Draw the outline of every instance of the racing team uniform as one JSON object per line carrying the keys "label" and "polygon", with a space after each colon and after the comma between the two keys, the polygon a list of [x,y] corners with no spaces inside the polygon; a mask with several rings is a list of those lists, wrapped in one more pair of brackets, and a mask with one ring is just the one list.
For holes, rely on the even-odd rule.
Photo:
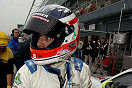
{"label": "racing team uniform", "polygon": [[[91,74],[88,66],[84,62],[79,59],[75,58],[73,58],[69,59],[75,63],[75,64],[67,62],[63,62],[49,66],[50,65],[44,66],[39,66],[34,63],[33,60],[29,60],[25,62],[25,66],[24,64],[22,68],[20,68],[20,69],[17,73],[14,81],[13,88],[91,88],[90,74]],[[66,67],[66,71],[65,69]]]}
{"label": "racing team uniform", "polygon": [[32,39],[30,44],[30,48],[31,56],[32,60],[29,60],[24,63],[26,64],[22,66],[17,73],[15,78],[14,81],[13,88],[91,88],[91,83],[90,78],[91,74],[88,66],[84,62],[79,59],[75,58],[71,58],[71,56],[75,51],[77,47],[79,41],[80,33],[80,28],[78,24],[78,20],[75,14],[71,12],[71,10],[63,6],[62,6],[55,4],[50,4],[52,5],[47,5],[40,8],[38,11],[34,12],[25,26],[23,31],[28,34],[33,34]]}

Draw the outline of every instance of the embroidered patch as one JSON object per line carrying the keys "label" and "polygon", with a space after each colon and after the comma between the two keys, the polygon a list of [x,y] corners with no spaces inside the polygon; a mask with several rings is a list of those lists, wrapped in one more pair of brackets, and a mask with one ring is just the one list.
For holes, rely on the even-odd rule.
{"label": "embroidered patch", "polygon": [[69,82],[66,84],[76,88],[77,87],[78,88],[79,87],[80,88],[80,84],[76,83],[69,83]]}
{"label": "embroidered patch", "polygon": [[14,81],[17,85],[21,84],[20,75],[20,73],[18,73],[18,74]]}

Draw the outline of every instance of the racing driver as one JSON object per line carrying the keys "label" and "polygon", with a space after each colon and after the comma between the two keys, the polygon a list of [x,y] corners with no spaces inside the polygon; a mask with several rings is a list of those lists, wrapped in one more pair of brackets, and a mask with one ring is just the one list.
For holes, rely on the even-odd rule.
{"label": "racing driver", "polygon": [[30,46],[31,56],[32,59],[30,60],[25,61],[25,63],[18,71],[15,77],[13,85],[13,88],[91,88],[91,74],[88,66],[84,62],[77,58],[71,57],[71,56],[75,51],[77,47],[79,40],[80,34],[80,30],[78,20],[75,14],[71,12],[71,10],[63,6],[62,6],[55,4],[51,4],[49,5],[43,6],[38,10],[32,14],[30,18],[24,27],[23,31],[27,34],[33,34]]}

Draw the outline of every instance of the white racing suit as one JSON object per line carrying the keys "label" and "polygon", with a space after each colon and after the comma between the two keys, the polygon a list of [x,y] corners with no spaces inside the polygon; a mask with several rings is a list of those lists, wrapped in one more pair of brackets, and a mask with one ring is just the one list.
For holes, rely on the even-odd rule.
{"label": "white racing suit", "polygon": [[[24,63],[26,64],[22,66],[17,73],[15,79],[14,78],[13,88],[91,88],[91,79],[90,81],[91,75],[88,65],[87,65],[82,61],[80,59],[74,58],[72,58],[68,61],[73,61],[74,63],[65,62],[65,63],[63,66],[62,64],[57,67],[58,68],[53,68],[53,67],[48,65],[46,66],[41,66],[34,64],[33,60],[29,60]],[[60,76],[60,74],[62,75],[62,73],[64,74],[63,76]],[[60,69],[61,69],[63,70],[61,72]],[[63,69],[61,68],[65,68]]]}

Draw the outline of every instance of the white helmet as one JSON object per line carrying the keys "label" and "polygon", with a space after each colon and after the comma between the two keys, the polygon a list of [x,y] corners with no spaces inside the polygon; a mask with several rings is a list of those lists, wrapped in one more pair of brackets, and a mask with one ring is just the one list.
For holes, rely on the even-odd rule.
{"label": "white helmet", "polygon": [[[66,59],[74,53],[77,47],[79,41],[80,33],[80,28],[78,24],[78,20],[75,14],[71,12],[71,10],[63,6],[58,5],[54,4],[50,4],[42,7],[31,15],[31,17],[26,24],[24,28],[24,32],[28,34],[33,34],[32,38],[30,52],[31,50],[31,56],[33,60],[34,60],[36,64],[41,65],[45,65],[53,63],[55,63],[64,59]],[[39,34],[43,34],[49,37],[55,38],[55,40],[46,48],[39,48],[37,47],[37,43],[39,35]]]}

